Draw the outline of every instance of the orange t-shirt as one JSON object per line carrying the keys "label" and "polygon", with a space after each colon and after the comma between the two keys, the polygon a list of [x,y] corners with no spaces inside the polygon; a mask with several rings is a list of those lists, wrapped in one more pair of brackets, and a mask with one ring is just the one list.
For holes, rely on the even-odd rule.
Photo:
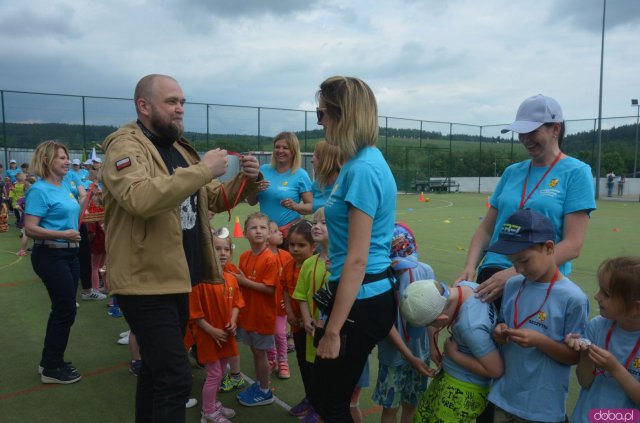
{"label": "orange t-shirt", "polygon": [[[249,332],[254,332],[265,335],[274,335],[276,331],[276,293],[266,294],[247,287],[241,287],[242,293],[245,303],[245,307],[240,313],[238,320],[238,326]],[[250,250],[243,253],[240,258],[239,265],[240,269],[249,280],[269,286],[277,287],[279,271],[278,270],[278,261],[276,255],[266,247],[262,252],[256,255]]]}
{"label": "orange t-shirt", "polygon": [[232,274],[224,271],[225,284],[213,284],[201,283],[195,286],[189,296],[190,308],[190,326],[197,348],[199,362],[204,363],[212,363],[224,358],[238,356],[238,351],[235,337],[229,334],[226,342],[221,343],[220,348],[213,338],[195,323],[195,320],[203,318],[215,328],[222,329],[230,322],[232,308],[242,309],[245,305],[236,279]]}
{"label": "orange t-shirt", "polygon": [[228,261],[224,268],[225,273],[226,272],[229,272],[233,274],[238,274],[239,272],[239,270],[233,262],[229,261]]}
{"label": "orange t-shirt", "polygon": [[[298,319],[302,319],[300,308],[298,301],[293,299],[293,293],[295,289],[300,271],[301,267],[297,267],[295,260],[292,259],[285,265],[283,273],[282,282],[289,295],[291,305],[293,313]],[[291,331],[294,333],[301,331],[303,328],[295,325],[291,325]]]}
{"label": "orange t-shirt", "polygon": [[277,312],[277,316],[286,316],[286,310],[284,305],[283,294],[283,290],[286,284],[284,280],[284,269],[288,262],[294,260],[290,253],[285,250],[278,249],[278,253],[276,256],[278,260],[278,265],[279,273],[278,284],[276,288],[276,296]]}

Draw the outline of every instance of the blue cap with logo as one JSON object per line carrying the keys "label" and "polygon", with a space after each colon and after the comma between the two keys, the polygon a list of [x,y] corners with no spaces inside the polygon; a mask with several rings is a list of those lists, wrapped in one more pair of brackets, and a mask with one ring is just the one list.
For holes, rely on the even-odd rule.
{"label": "blue cap with logo", "polygon": [[507,219],[500,231],[497,241],[491,245],[487,250],[498,254],[509,255],[518,253],[536,244],[544,243],[550,240],[555,241],[555,231],[552,222],[544,215],[536,211],[528,209],[519,209]]}

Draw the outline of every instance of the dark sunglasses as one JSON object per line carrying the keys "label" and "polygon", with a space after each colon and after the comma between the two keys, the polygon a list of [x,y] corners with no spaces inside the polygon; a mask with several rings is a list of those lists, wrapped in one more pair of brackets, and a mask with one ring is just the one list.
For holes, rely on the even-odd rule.
{"label": "dark sunglasses", "polygon": [[326,108],[316,108],[317,119],[317,123],[318,125],[322,125],[322,121],[324,117]]}

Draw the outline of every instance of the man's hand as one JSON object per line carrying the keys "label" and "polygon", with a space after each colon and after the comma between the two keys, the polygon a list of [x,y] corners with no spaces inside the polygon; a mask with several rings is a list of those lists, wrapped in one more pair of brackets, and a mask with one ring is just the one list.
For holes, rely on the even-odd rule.
{"label": "man's hand", "polygon": [[250,181],[256,181],[259,175],[259,162],[254,156],[246,155],[242,156],[240,160],[243,173],[245,174]]}
{"label": "man's hand", "polygon": [[206,152],[203,158],[203,162],[207,165],[213,177],[216,178],[222,175],[226,172],[227,168],[227,151],[219,149],[209,150],[211,151]]}

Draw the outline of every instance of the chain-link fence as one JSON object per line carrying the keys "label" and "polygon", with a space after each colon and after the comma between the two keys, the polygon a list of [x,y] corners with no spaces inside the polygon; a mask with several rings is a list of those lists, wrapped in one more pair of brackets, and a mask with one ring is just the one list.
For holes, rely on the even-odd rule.
{"label": "chain-link fence", "polygon": [[[381,116],[379,147],[390,164],[400,190],[414,190],[425,186],[420,184],[434,179],[451,185],[454,178],[471,177],[477,178],[478,191],[482,191],[482,179],[499,177],[508,165],[529,157],[512,133],[501,134],[504,124],[480,125],[387,117]],[[29,162],[33,150],[38,143],[48,139],[56,139],[65,143],[77,158],[83,158],[110,133],[123,124],[136,118],[133,99],[25,92],[0,90],[2,118],[1,148],[4,156],[0,161],[6,166],[10,159],[15,159],[18,163]],[[316,142],[323,138],[322,128],[317,125],[315,111],[199,103],[186,103],[184,119],[185,135],[199,151],[220,147],[235,151],[270,151],[274,135],[283,130],[297,132],[303,152],[312,152]],[[610,171],[632,177],[637,168],[637,116],[603,118],[601,169],[602,176]],[[596,160],[597,119],[567,120],[563,151],[584,161],[594,168]],[[307,169],[311,172],[309,160],[305,160]]]}

